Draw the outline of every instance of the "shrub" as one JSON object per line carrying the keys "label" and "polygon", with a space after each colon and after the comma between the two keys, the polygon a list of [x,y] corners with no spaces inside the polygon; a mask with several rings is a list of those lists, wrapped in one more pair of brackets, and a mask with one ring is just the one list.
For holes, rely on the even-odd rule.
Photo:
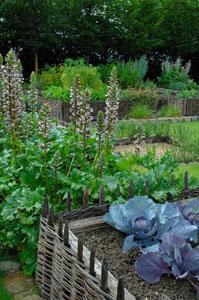
{"label": "shrub", "polygon": [[156,89],[152,89],[148,88],[146,89],[131,89],[123,91],[122,90],[121,96],[121,100],[129,100],[135,105],[146,105],[151,108],[154,109],[157,107],[158,103],[159,97],[158,93]]}
{"label": "shrub", "polygon": [[138,119],[145,119],[150,118],[153,114],[151,110],[148,106],[144,105],[138,105],[134,107],[133,107],[130,113],[129,112],[129,117],[132,117]]}
{"label": "shrub", "polygon": [[52,85],[55,86],[61,86],[61,76],[62,70],[60,66],[48,67],[50,66],[45,66],[45,69],[42,71],[40,76],[39,77],[42,89],[46,89],[48,87]]}
{"label": "shrub", "polygon": [[162,107],[159,112],[159,115],[162,117],[178,117],[182,115],[181,110],[179,107],[173,105],[169,105],[167,106],[162,106]]}
{"label": "shrub", "polygon": [[197,84],[191,79],[190,78],[189,73],[191,65],[190,61],[183,66],[182,62],[180,58],[179,58],[174,62],[173,62],[168,59],[162,63],[161,69],[162,69],[161,77],[159,79],[159,85],[162,87],[175,90],[180,90],[197,88]]}
{"label": "shrub", "polygon": [[105,96],[107,91],[107,86],[101,81],[101,76],[98,72],[97,67],[92,66],[85,63],[83,59],[80,59],[75,61],[71,59],[66,59],[63,66],[49,68],[41,73],[40,79],[41,83],[41,87],[44,88],[43,95],[47,98],[52,98],[56,99],[65,100],[65,101],[69,99],[69,92],[72,85],[73,79],[79,73],[81,80],[81,85],[82,89],[86,88],[90,90],[92,100],[105,100]]}
{"label": "shrub", "polygon": [[198,98],[199,100],[199,91],[195,89],[191,89],[189,90],[185,90],[181,91],[176,94],[176,97],[182,99],[194,99]]}
{"label": "shrub", "polygon": [[62,87],[53,85],[51,86],[50,86],[43,91],[42,90],[42,95],[47,99],[51,99],[67,101],[69,100],[69,90],[66,90]]}
{"label": "shrub", "polygon": [[98,70],[101,75],[102,80],[107,83],[112,69],[115,66],[117,70],[120,86],[124,89],[133,86],[140,85],[141,82],[144,78],[145,77],[148,70],[148,62],[145,56],[143,56],[137,60],[129,60],[127,63],[121,62],[116,61],[116,62],[105,65],[99,65]]}

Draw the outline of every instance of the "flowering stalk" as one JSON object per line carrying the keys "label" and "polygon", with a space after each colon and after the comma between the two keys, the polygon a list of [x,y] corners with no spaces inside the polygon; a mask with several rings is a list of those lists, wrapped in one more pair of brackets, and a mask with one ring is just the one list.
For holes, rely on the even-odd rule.
{"label": "flowering stalk", "polygon": [[3,61],[3,57],[0,53],[0,112],[2,115],[2,107],[3,103],[2,96],[2,75],[1,77],[2,69]]}
{"label": "flowering stalk", "polygon": [[80,78],[79,74],[77,74],[74,79],[73,84],[70,91],[70,117],[71,121],[74,131],[75,134],[77,130],[77,125],[79,114],[79,103],[81,100],[80,87],[81,89],[80,82]]}
{"label": "flowering stalk", "polygon": [[8,53],[5,59],[6,64],[1,66],[2,91],[3,109],[3,113],[8,130],[14,135],[16,134],[21,121],[22,109],[22,84],[23,80],[22,73],[22,68],[20,62],[16,57],[15,52],[11,49]]}
{"label": "flowering stalk", "polygon": [[34,72],[32,72],[30,78],[30,82],[29,89],[27,93],[27,104],[29,113],[27,117],[28,127],[28,133],[27,131],[28,136],[29,136],[33,135],[37,126],[37,119],[36,117],[37,107],[39,100],[39,94],[37,86],[37,80],[36,76]]}
{"label": "flowering stalk", "polygon": [[91,117],[92,111],[92,109],[90,105],[91,99],[91,95],[89,91],[87,89],[82,96],[82,97],[79,98],[78,109],[78,114],[79,116],[77,122],[77,131],[82,134],[83,138],[83,144],[84,152],[84,156],[86,156],[86,150],[87,138],[89,137],[91,121],[92,121],[92,115]]}
{"label": "flowering stalk", "polygon": [[37,86],[37,78],[34,72],[32,72],[30,76],[30,82],[28,94],[28,105],[31,112],[31,113],[35,113],[37,110],[37,105],[39,101],[39,94]]}
{"label": "flowering stalk", "polygon": [[13,152],[14,154],[18,146],[17,139],[20,133],[19,129],[20,129],[21,120],[22,114],[22,98],[23,94],[22,87],[23,78],[22,73],[22,67],[20,62],[17,58],[14,51],[11,49],[8,53],[5,59],[5,64],[1,66],[1,73],[2,95],[2,110],[5,123],[6,129],[10,134]]}
{"label": "flowering stalk", "polygon": [[98,150],[98,154],[100,153],[103,145],[104,133],[104,115],[102,111],[99,111],[97,117],[96,135],[97,135]]}
{"label": "flowering stalk", "polygon": [[47,163],[47,156],[49,149],[50,142],[49,141],[50,126],[49,117],[49,108],[47,104],[45,103],[44,103],[41,108],[39,116],[39,123],[38,134],[42,139],[43,140],[43,144],[41,144],[41,146],[44,150],[44,177],[46,188],[46,189],[48,188],[47,171],[48,168]]}
{"label": "flowering stalk", "polygon": [[108,92],[106,96],[106,100],[105,119],[105,133],[107,145],[109,145],[110,141],[111,136],[112,137],[114,129],[114,127],[116,123],[118,118],[119,100],[119,94],[120,92],[118,83],[117,72],[115,66],[112,70],[109,81]]}

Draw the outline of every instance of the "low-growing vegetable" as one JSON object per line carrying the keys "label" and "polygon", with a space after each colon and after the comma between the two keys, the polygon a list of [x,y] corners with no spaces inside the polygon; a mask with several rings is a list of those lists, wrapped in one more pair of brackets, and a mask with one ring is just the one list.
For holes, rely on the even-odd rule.
{"label": "low-growing vegetable", "polygon": [[196,198],[194,199],[186,205],[184,205],[181,203],[179,203],[179,206],[184,217],[187,220],[192,224],[193,224],[199,227],[199,198]]}
{"label": "low-growing vegetable", "polygon": [[124,241],[123,250],[128,251],[135,248],[140,248],[142,252],[146,253],[152,251],[158,251],[162,235],[166,232],[170,231],[176,234],[181,235],[193,241],[197,242],[197,227],[192,225],[182,217],[179,209],[176,203],[157,204],[147,197],[135,197],[129,200],[124,204],[120,204],[112,205],[109,210],[109,213],[104,216],[104,221],[116,229],[127,234],[127,236]]}
{"label": "low-growing vegetable", "polygon": [[138,258],[135,264],[135,270],[137,274],[147,282],[152,284],[158,282],[163,274],[172,274],[178,279],[187,279],[196,290],[198,295],[197,299],[199,299],[199,286],[197,282],[199,279],[199,248],[194,248],[188,243],[186,243],[186,239],[181,235],[179,235],[172,233],[165,233],[162,237],[162,241],[159,252],[152,253],[148,253],[143,255]]}

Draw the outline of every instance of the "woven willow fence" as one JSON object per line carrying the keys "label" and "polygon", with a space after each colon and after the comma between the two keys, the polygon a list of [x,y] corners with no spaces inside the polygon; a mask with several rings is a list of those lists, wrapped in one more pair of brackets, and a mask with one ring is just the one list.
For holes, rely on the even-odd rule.
{"label": "woven willow fence", "polygon": [[44,299],[68,299],[72,300],[85,299],[95,300],[102,299],[115,299],[100,288],[100,282],[93,276],[89,272],[81,260],[80,253],[80,244],[77,253],[73,247],[65,244],[63,238],[57,233],[56,229],[49,224],[46,219],[42,218],[41,223],[40,235],[38,251],[38,261],[36,281],[41,291],[41,293]]}
{"label": "woven willow fence", "polygon": [[[109,289],[109,278],[113,277],[115,279],[108,271],[106,260],[104,260],[102,264],[95,258],[95,249],[89,252],[87,248],[83,246],[83,241],[75,236],[68,228],[68,221],[63,225],[61,218],[56,225],[55,221],[55,217],[52,211],[49,211],[47,201],[45,201],[44,209],[40,225],[40,231],[38,249],[38,255],[36,281],[40,290],[41,294],[44,299],[56,300],[60,299],[77,300],[81,299],[90,300],[117,300],[134,300],[135,298],[123,288],[122,279],[117,280],[117,286],[113,287],[116,291],[115,293],[111,293]],[[90,207],[90,213],[93,209],[94,214],[97,210],[97,207]],[[104,210],[104,206],[99,207],[99,211]],[[98,275],[100,269],[100,276],[95,276],[98,270]],[[111,280],[111,285],[114,285],[113,280]]]}

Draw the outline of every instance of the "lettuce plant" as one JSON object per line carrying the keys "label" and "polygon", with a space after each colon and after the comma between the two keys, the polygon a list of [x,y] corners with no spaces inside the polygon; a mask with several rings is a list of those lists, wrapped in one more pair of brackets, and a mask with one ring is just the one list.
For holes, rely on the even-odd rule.
{"label": "lettuce plant", "polygon": [[124,204],[120,204],[112,205],[109,210],[104,219],[106,223],[107,223],[116,229],[127,234],[127,236],[124,241],[123,250],[128,251],[135,248],[140,248],[143,253],[146,253],[150,251],[158,251],[162,235],[166,232],[170,231],[176,234],[181,235],[193,241],[197,242],[197,227],[191,224],[182,217],[179,209],[176,203],[157,204],[147,197],[135,197],[129,200]]}
{"label": "lettuce plant", "polygon": [[178,279],[187,279],[191,284],[197,291],[198,297],[199,300],[199,285],[196,283],[199,279],[199,248],[194,248],[188,243],[186,243],[186,239],[181,235],[179,235],[169,232],[171,233],[165,233],[162,237],[162,242],[160,246],[159,252],[148,253],[143,255],[138,258],[135,264],[135,269],[136,273],[148,283],[157,283],[160,279],[161,275],[166,274],[172,274]]}

